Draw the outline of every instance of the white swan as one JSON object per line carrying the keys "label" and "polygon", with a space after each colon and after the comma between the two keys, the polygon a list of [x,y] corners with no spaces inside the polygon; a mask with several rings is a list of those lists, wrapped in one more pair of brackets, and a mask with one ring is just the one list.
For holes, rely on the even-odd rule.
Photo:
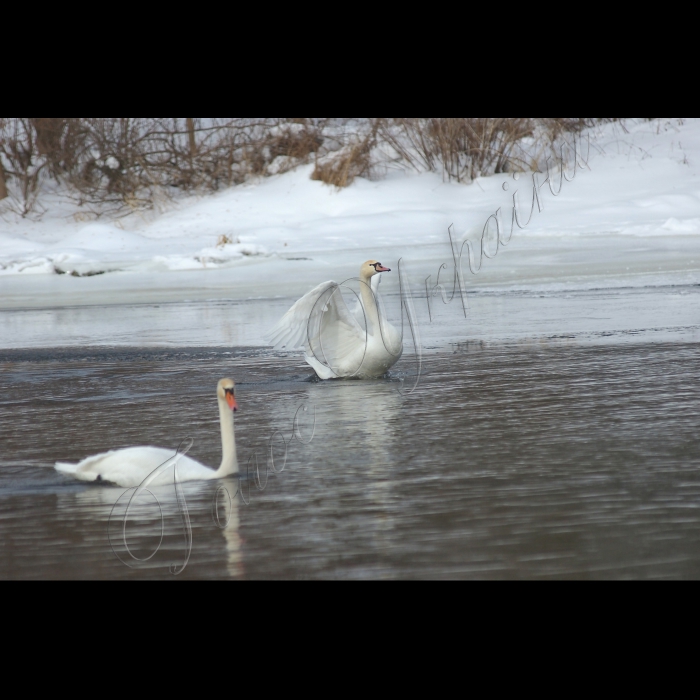
{"label": "white swan", "polygon": [[297,301],[266,336],[266,340],[277,349],[284,347],[289,349],[303,347],[306,361],[321,379],[342,378],[356,378],[365,379],[382,377],[401,356],[403,348],[401,333],[387,321],[378,297],[379,273],[391,271],[375,260],[369,260],[361,266],[359,279],[360,283],[361,304],[351,313],[341,295],[339,285],[333,281],[324,282]]}
{"label": "white swan", "polygon": [[[175,455],[174,450],[145,446],[115,450],[89,457],[76,464],[56,462],[55,469],[84,481],[106,481],[127,487],[137,487],[157,468]],[[238,408],[235,397],[235,382],[231,379],[223,379],[218,382],[217,395],[220,417],[223,456],[220,467],[216,471],[184,455],[177,460],[177,476],[179,481],[184,481],[216,479],[238,472],[235,442],[233,413]],[[148,484],[153,485],[173,484],[173,470],[168,468],[156,475]]]}

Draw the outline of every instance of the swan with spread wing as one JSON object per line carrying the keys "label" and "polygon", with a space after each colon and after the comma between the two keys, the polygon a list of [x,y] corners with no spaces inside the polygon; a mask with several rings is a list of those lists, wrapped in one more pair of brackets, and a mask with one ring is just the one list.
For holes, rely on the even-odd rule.
{"label": "swan with spread wing", "polygon": [[340,285],[333,281],[324,282],[298,300],[266,336],[266,340],[277,349],[284,347],[290,349],[303,347],[306,361],[321,379],[342,378],[372,379],[381,377],[400,359],[403,348],[401,332],[388,322],[378,295],[380,273],[392,271],[376,260],[368,260],[360,268],[360,295],[358,307],[351,312],[341,294]]}

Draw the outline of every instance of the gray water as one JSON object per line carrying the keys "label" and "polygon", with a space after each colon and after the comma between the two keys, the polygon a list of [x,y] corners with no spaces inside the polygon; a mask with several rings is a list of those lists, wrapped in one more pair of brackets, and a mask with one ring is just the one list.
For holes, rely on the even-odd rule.
{"label": "gray water", "polygon": [[[416,366],[410,355],[400,361],[392,378],[374,381],[310,381],[310,369],[295,356],[281,356],[259,348],[59,348],[0,352],[0,578],[313,579],[481,578],[692,579],[700,577],[700,345],[692,342],[597,345],[532,343],[522,345],[461,343],[425,356],[417,390],[402,396],[414,383]],[[142,503],[122,527],[124,489],[103,484],[82,484],[53,470],[55,460],[71,461],[112,448],[143,444],[174,448],[188,435],[195,439],[188,456],[218,467],[221,445],[214,387],[221,376],[235,377],[240,410],[235,418],[241,481],[185,483],[183,492],[191,528],[191,553],[173,488],[156,493],[163,510],[164,539],[159,545],[160,517],[154,502]],[[296,411],[303,406],[297,431],[308,444],[291,439],[285,470],[266,473],[269,438],[278,429],[290,440]],[[275,466],[281,470],[283,450],[277,433]],[[257,450],[260,473],[245,471]],[[124,549],[124,533],[133,555],[150,561],[138,562]]]}

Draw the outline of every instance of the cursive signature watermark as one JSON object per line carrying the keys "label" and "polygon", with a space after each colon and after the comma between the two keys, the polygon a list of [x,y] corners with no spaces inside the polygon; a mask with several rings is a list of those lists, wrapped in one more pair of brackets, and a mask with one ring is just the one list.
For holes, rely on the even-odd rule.
{"label": "cursive signature watermark", "polygon": [[[422,373],[422,348],[419,325],[413,295],[401,257],[398,261],[400,332],[387,322],[382,301],[372,285],[358,278],[350,278],[341,283],[328,286],[315,301],[306,323],[307,351],[334,376],[361,377],[370,342],[381,343],[391,364],[402,355],[406,333],[410,332],[418,369],[412,387],[405,389],[403,377],[399,381],[399,394],[408,395],[417,389]],[[578,170],[589,169],[590,137],[585,159],[576,138],[573,145],[561,145],[557,188],[548,157],[546,174],[538,171],[531,174],[530,210],[526,220],[519,199],[520,189],[512,193],[509,226],[504,225],[502,206],[489,216],[484,223],[478,245],[466,238],[458,247],[453,234],[454,223],[447,228],[452,260],[452,289],[450,295],[440,275],[449,273],[450,264],[442,263],[437,272],[435,284],[431,284],[432,274],[425,279],[425,295],[430,323],[433,319],[431,300],[439,295],[445,305],[459,296],[465,318],[469,307],[463,268],[463,255],[466,247],[469,271],[474,275],[480,272],[486,260],[495,258],[501,248],[510,243],[517,228],[523,231],[533,220],[536,207],[538,215],[544,211],[545,202],[542,190],[547,183],[553,197],[560,196],[565,182],[573,182]],[[110,535],[110,544],[116,557],[130,568],[149,565],[162,545],[165,531],[165,519],[163,506],[150,485],[172,468],[172,483],[183,546],[182,561],[168,565],[171,575],[182,574],[190,559],[193,537],[187,504],[177,470],[178,461],[190,450],[193,440],[184,439],[173,455],[150,473],[138,487],[126,490],[119,498],[110,512],[110,526],[116,521],[118,537]],[[257,449],[248,456],[245,473],[236,475],[236,489],[232,495],[224,483],[218,486],[211,502],[212,523],[224,531],[231,521],[232,505],[237,496],[247,507],[251,502],[251,482],[260,492],[265,490],[270,474],[279,475],[286,469],[290,445],[295,441],[307,446],[313,440],[316,426],[316,406],[313,412],[313,425],[305,437],[299,427],[299,412],[308,412],[308,406],[302,405],[295,412],[289,437],[277,429],[269,436],[263,472],[260,465],[261,457]],[[343,289],[349,289],[357,301],[363,319],[354,326],[344,317],[341,322],[356,329],[355,337],[363,337],[361,350],[357,352],[350,367],[339,368],[337,329],[333,324],[342,314],[339,298]],[[128,523],[141,506],[156,505],[160,520],[156,533],[157,542],[147,556],[138,556],[128,542]],[[352,282],[360,282],[360,295],[348,285]],[[503,182],[503,190],[509,192],[512,183]],[[368,316],[368,308],[376,309],[376,316]],[[520,174],[514,173],[511,180],[519,182]],[[362,296],[369,301],[369,307],[362,303]]]}
{"label": "cursive signature watermark", "polygon": [[[306,352],[327,371],[328,377],[362,378],[371,342],[373,354],[381,363],[382,347],[389,367],[402,355],[406,327],[411,335],[417,369],[413,385],[408,391],[404,387],[404,379],[400,377],[398,391],[403,395],[412,393],[418,386],[422,370],[422,348],[419,326],[411,288],[400,257],[398,262],[401,329],[397,330],[387,322],[382,302],[372,285],[358,278],[349,278],[340,284],[332,283],[320,293],[306,321]],[[558,161],[559,176],[550,168],[551,156],[546,159],[546,174],[538,170],[531,174],[530,210],[526,220],[521,207],[518,188],[512,194],[509,227],[503,222],[503,206],[486,218],[478,243],[466,238],[459,246],[455,240],[452,223],[447,230],[452,260],[452,287],[450,295],[440,276],[449,274],[450,263],[442,263],[437,271],[435,284],[431,284],[432,274],[425,278],[424,283],[429,322],[433,321],[432,299],[439,295],[444,304],[449,304],[459,295],[464,318],[468,315],[469,304],[463,269],[463,257],[466,248],[469,271],[475,276],[481,271],[486,259],[495,259],[500,249],[511,242],[516,229],[524,230],[533,220],[536,207],[538,215],[544,211],[545,203],[542,189],[546,183],[552,196],[559,197],[565,182],[572,182],[579,170],[589,169],[590,139],[588,135],[585,158],[579,141],[575,136],[572,145],[565,141],[561,144]],[[348,316],[347,305],[338,298],[351,281],[361,282],[360,294],[351,288],[364,321],[361,325]],[[501,188],[509,192],[512,184],[506,181]],[[516,184],[520,179],[520,173],[513,173],[512,178]],[[363,295],[367,303],[362,302]]]}
{"label": "cursive signature watermark", "polygon": [[[130,488],[122,493],[112,507],[108,522],[108,538],[113,554],[124,564],[130,568],[154,567],[153,561],[155,556],[161,549],[167,528],[172,532],[172,522],[182,538],[181,561],[167,565],[169,573],[174,576],[183,572],[189,563],[193,542],[193,535],[189,512],[181,480],[178,475],[178,462],[190,449],[194,442],[192,438],[184,438],[172,456],[149,473],[137,487]],[[241,474],[234,475],[238,486],[232,496],[225,484],[219,485],[212,499],[211,508],[213,525],[222,530],[226,529],[230,522],[233,500],[238,496],[247,507],[251,501],[250,483],[254,483],[258,491],[264,491],[267,485],[269,472],[280,475],[286,467],[291,443],[296,440],[302,445],[310,444],[315,434],[316,426],[316,408],[313,404],[313,425],[303,432],[299,421],[300,413],[308,413],[310,407],[305,404],[298,407],[292,420],[292,426],[289,438],[278,428],[269,436],[263,477],[259,463],[259,454],[257,450],[248,457],[245,476]],[[155,535],[151,548],[146,555],[140,556],[133,543],[129,542],[129,528],[144,531],[146,522]],[[222,499],[229,504],[223,509],[229,514],[224,521],[221,516],[221,505]],[[168,520],[171,527],[166,526],[166,511],[171,516]],[[174,491],[175,499],[171,498],[170,485]],[[172,480],[167,476],[172,469]],[[254,461],[255,466],[251,473],[251,465]]]}
{"label": "cursive signature watermark", "polygon": [[[377,349],[385,355],[378,360],[390,367],[402,356],[406,324],[411,333],[417,366],[417,377],[420,377],[422,362],[422,348],[416,312],[410,286],[402,263],[404,259],[398,259],[398,267],[401,328],[396,330],[388,321],[382,300],[372,285],[357,277],[349,278],[340,284],[330,283],[316,298],[306,322],[306,350],[334,378],[361,378],[367,370],[365,364],[371,346],[376,357]],[[362,323],[349,314],[341,292],[344,287],[355,297],[356,304]],[[409,394],[417,387],[417,381],[411,389],[405,390],[403,377],[399,377],[398,393]],[[349,282],[359,282],[360,294],[350,287]],[[353,352],[347,351],[349,343]],[[363,304],[362,295],[368,302]]]}
{"label": "cursive signature watermark", "polygon": [[[496,257],[501,247],[505,247],[511,242],[516,226],[523,231],[532,222],[536,205],[538,214],[544,211],[545,205],[541,190],[544,185],[548,183],[551,194],[556,197],[560,195],[565,181],[572,182],[575,178],[578,170],[589,169],[588,161],[590,157],[590,136],[588,136],[586,157],[584,159],[579,142],[575,137],[573,147],[566,142],[561,145],[559,164],[559,185],[556,191],[553,185],[554,180],[550,165],[551,156],[547,158],[547,177],[540,182],[538,176],[546,174],[538,170],[531,174],[532,184],[530,210],[526,221],[521,220],[522,214],[518,199],[519,189],[513,192],[509,231],[503,222],[503,210],[501,206],[487,218],[483,226],[478,246],[468,239],[464,240],[458,250],[453,235],[453,223],[448,228],[453,273],[452,292],[448,299],[444,285],[440,281],[440,274],[450,266],[444,262],[437,271],[435,286],[430,286],[431,274],[425,280],[425,287],[429,318],[432,323],[431,298],[435,298],[439,293],[444,304],[451,304],[458,291],[465,319],[469,306],[462,266],[462,257],[466,246],[467,251],[469,271],[476,276],[483,267],[485,258],[492,259]],[[567,158],[564,152],[566,146],[573,152],[573,169],[571,175],[567,174]],[[504,191],[509,191],[510,183],[506,181],[502,186]],[[517,182],[520,178],[520,173],[513,173],[512,179]]]}

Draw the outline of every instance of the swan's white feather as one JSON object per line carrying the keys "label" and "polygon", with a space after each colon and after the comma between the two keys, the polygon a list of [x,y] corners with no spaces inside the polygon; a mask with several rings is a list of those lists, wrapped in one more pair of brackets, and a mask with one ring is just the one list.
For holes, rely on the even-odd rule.
{"label": "swan's white feather", "polygon": [[382,376],[401,356],[402,348],[400,333],[387,322],[377,294],[380,281],[379,274],[371,278],[370,284],[380,311],[379,315],[381,328],[375,328],[359,298],[351,311],[345,301],[336,282],[328,281],[320,284],[297,301],[264,338],[277,349],[284,347],[291,349],[304,347],[305,359],[321,379],[345,377],[369,378]]}
{"label": "swan's white feather", "polygon": [[[76,464],[56,462],[55,468],[80,480],[89,481],[103,480],[127,487],[139,486],[153,471],[170,460],[170,465],[157,474],[148,484],[154,486],[174,483],[174,469],[172,465],[175,454],[174,450],[147,446],[142,446],[110,451],[89,457]],[[177,481],[212,479],[216,477],[216,471],[184,455],[177,459]]]}
{"label": "swan's white feather", "polygon": [[[276,350],[285,347],[289,349],[302,348],[309,349],[309,339],[315,350],[320,329],[323,329],[323,349],[325,353],[334,357],[359,341],[364,342],[365,332],[348,308],[336,282],[331,280],[320,284],[298,300],[264,337]],[[334,330],[333,334],[328,334],[327,330],[331,324]]]}
{"label": "swan's white feather", "polygon": [[[362,328],[365,329],[367,321],[360,297],[357,296],[353,299],[351,312]],[[382,277],[381,275],[375,275],[370,280],[370,287],[379,303],[380,299],[378,295],[379,287]]]}

